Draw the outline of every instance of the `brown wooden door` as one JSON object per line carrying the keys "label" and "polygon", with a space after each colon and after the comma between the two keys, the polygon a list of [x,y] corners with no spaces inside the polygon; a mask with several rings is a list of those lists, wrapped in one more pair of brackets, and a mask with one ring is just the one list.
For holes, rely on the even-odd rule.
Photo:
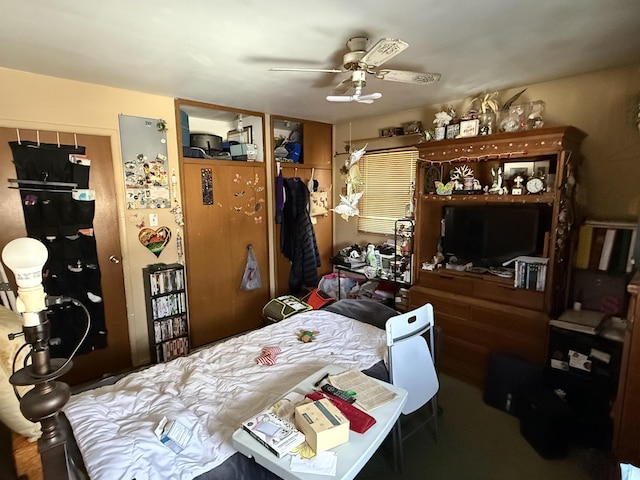
{"label": "brown wooden door", "polygon": [[[96,241],[107,330],[107,347],[77,356],[71,371],[61,379],[71,384],[75,384],[100,377],[105,374],[119,371],[131,366],[131,354],[128,331],[122,264],[110,261],[111,255],[120,261],[121,255],[113,170],[113,161],[110,138],[105,136],[87,135],[60,133],[59,138],[61,144],[86,146],[86,155],[92,160],[90,171],[90,188],[96,191],[96,205],[93,223]],[[26,236],[26,230],[19,192],[5,187],[0,194],[2,209],[2,228],[0,228],[0,249],[13,239]],[[0,177],[5,181],[10,178],[16,178],[16,173],[13,163],[13,158],[8,142],[17,140],[16,129],[0,128]],[[59,141],[56,132],[39,131],[40,142],[54,144]],[[38,132],[19,129],[21,140],[37,141]]]}
{"label": "brown wooden door", "polygon": [[[190,159],[182,164],[182,175],[185,218],[185,248],[191,343],[195,347],[260,326],[262,322],[262,309],[268,300],[269,282],[268,246],[265,169],[262,163],[233,162]],[[247,247],[251,244],[257,261],[262,283],[262,288],[248,291],[241,290],[240,286],[247,258]],[[203,177],[209,171],[211,175],[213,195],[212,204],[206,204],[203,200]]]}

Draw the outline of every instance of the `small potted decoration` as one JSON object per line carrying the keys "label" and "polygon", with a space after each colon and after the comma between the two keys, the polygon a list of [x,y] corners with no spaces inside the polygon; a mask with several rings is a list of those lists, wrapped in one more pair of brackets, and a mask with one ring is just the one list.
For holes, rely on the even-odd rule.
{"label": "small potted decoration", "polygon": [[472,99],[472,104],[477,103],[479,107],[479,111],[478,118],[480,123],[479,126],[479,135],[489,135],[496,132],[496,115],[499,110],[498,98],[498,91],[490,93],[485,93]]}
{"label": "small potted decoration", "polygon": [[436,119],[432,122],[437,125],[434,130],[434,140],[444,140],[446,131],[446,126],[450,123],[453,117],[446,111],[440,111],[435,114]]}

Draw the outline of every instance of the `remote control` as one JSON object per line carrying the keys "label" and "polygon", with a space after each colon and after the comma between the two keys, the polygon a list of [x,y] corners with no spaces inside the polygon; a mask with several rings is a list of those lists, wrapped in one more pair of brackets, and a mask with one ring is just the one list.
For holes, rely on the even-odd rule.
{"label": "remote control", "polygon": [[326,383],[321,386],[321,388],[323,391],[351,404],[355,402],[355,398],[344,391],[337,388],[330,384]]}

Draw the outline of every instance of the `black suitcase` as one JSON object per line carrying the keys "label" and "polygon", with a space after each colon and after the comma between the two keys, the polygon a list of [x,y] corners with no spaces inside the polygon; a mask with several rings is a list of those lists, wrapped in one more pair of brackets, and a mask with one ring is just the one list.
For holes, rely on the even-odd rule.
{"label": "black suitcase", "polygon": [[550,390],[540,385],[528,385],[521,388],[520,423],[520,430],[522,435],[541,457],[548,459],[556,459],[566,456],[570,442],[574,435],[575,426],[574,413],[570,407]]}
{"label": "black suitcase", "polygon": [[489,358],[487,374],[483,399],[486,404],[507,412],[518,417],[518,407],[521,387],[528,384],[542,384],[543,374],[543,367],[531,363],[513,355],[492,352]]}

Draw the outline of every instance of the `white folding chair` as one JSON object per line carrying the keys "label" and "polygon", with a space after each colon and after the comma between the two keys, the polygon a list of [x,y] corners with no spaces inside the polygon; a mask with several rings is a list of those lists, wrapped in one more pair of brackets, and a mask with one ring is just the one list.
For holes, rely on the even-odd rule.
{"label": "white folding chair", "polygon": [[[394,460],[396,469],[402,472],[403,468],[403,455],[402,442],[407,438],[429,422],[433,421],[437,442],[437,417],[438,411],[436,394],[439,388],[439,383],[435,367],[434,342],[434,316],[432,304],[425,304],[415,310],[389,318],[386,323],[385,328],[387,337],[388,363],[389,374],[391,383],[408,391],[407,401],[402,411],[402,415],[409,415],[430,402],[431,406],[431,415],[426,419],[403,436],[400,418],[396,423],[393,433]],[[424,337],[424,334],[429,336],[429,344]]]}

